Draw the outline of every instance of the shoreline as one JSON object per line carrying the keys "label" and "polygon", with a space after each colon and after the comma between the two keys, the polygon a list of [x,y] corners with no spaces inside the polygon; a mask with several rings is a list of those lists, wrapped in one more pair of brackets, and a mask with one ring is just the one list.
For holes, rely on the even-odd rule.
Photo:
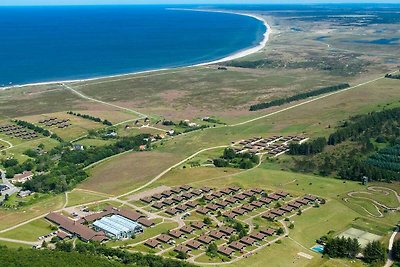
{"label": "shoreline", "polygon": [[102,79],[113,78],[118,78],[127,76],[132,75],[152,73],[154,72],[163,71],[173,70],[187,68],[192,68],[211,65],[221,63],[240,58],[253,54],[262,50],[266,45],[269,40],[272,29],[266,20],[262,17],[254,14],[238,12],[218,10],[198,9],[169,8],[169,10],[194,11],[192,12],[207,12],[220,13],[231,14],[250,17],[259,20],[267,28],[263,35],[263,39],[255,46],[245,48],[223,58],[202,63],[200,63],[184,66],[176,67],[164,68],[142,71],[133,72],[113,75],[108,75],[82,79],[75,79],[54,81],[42,82],[31,83],[25,84],[0,87],[0,90],[7,90],[15,88],[21,88],[30,86],[49,85],[54,85],[58,84],[80,82],[93,81]]}

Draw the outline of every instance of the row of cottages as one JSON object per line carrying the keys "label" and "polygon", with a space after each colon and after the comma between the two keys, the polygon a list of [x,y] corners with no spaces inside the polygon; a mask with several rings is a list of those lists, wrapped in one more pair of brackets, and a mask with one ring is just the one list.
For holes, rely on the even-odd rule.
{"label": "row of cottages", "polygon": [[26,130],[24,126],[14,125],[4,125],[0,126],[0,132],[2,132],[7,135],[17,137],[24,139],[30,139],[38,137],[37,133],[35,131],[31,131],[27,129]]}
{"label": "row of cottages", "polygon": [[[222,216],[232,219],[236,218],[236,216],[243,215],[256,209],[266,206],[270,203],[275,200],[278,200],[284,198],[289,195],[288,194],[288,193],[281,191],[279,192],[270,194],[265,197],[261,197],[260,199],[247,204],[244,204],[239,207],[236,207],[222,214],[224,215]],[[244,194],[238,194],[233,197],[233,199],[239,200],[243,200],[247,197],[254,195],[253,192],[252,193],[250,189],[247,194],[243,193]],[[230,203],[235,203],[230,199],[226,199],[226,201]]]}
{"label": "row of cottages", "polygon": [[[192,195],[193,195],[199,191],[197,190],[192,190],[195,192],[188,193],[192,188],[191,186],[187,185],[183,185],[181,186],[172,188],[161,193],[158,193],[151,196],[147,196],[140,199],[142,201],[146,203],[147,204],[149,204],[155,201],[158,201],[172,197],[181,195],[181,193],[188,194],[187,196]],[[201,193],[201,192],[202,191],[198,192]]]}
{"label": "row of cottages", "polygon": [[[243,192],[239,192],[241,187],[234,186],[227,188],[216,191],[204,196],[203,199],[208,202],[214,201],[214,203],[209,203],[204,207],[197,209],[197,213],[206,214],[210,212],[220,210],[218,209],[223,209],[228,206],[239,202],[249,197],[257,196],[255,195],[260,194],[264,194],[263,190],[258,188],[254,188]],[[243,208],[251,209],[255,209],[252,207],[247,205]],[[255,203],[255,205],[260,205],[260,203]],[[219,198],[225,197],[223,200]]]}
{"label": "row of cottages", "polygon": [[272,221],[281,216],[282,216],[287,213],[290,213],[301,208],[303,206],[305,206],[311,203],[313,203],[319,200],[317,197],[310,195],[305,195],[304,197],[293,201],[284,205],[279,208],[273,209],[263,214],[262,213],[262,218],[267,219]]}

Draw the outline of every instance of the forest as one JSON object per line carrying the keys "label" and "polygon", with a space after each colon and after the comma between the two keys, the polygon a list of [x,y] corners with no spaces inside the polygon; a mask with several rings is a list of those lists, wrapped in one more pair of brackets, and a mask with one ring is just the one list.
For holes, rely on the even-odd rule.
{"label": "forest", "polygon": [[45,267],[51,267],[55,266],[60,267],[81,266],[106,267],[138,266],[149,267],[190,267],[194,265],[185,262],[169,259],[165,259],[161,257],[153,255],[146,255],[139,253],[132,253],[117,249],[108,248],[102,245],[91,243],[87,244],[77,243],[75,248],[72,247],[72,243],[61,243],[55,250],[41,249],[42,250],[32,249],[12,249],[5,246],[0,246],[0,256],[1,266],[22,266]]}
{"label": "forest", "polygon": [[327,144],[330,148],[329,153],[321,151],[315,154],[311,153],[313,141],[305,143],[302,147],[292,145],[290,154],[295,155],[304,155],[306,156],[294,158],[294,163],[293,170],[305,172],[316,172],[322,176],[335,175],[341,179],[356,180],[360,180],[363,176],[367,176],[370,180],[379,181],[385,181],[400,180],[400,127],[400,108],[393,108],[356,116],[350,118],[339,125],[334,132],[329,135]]}

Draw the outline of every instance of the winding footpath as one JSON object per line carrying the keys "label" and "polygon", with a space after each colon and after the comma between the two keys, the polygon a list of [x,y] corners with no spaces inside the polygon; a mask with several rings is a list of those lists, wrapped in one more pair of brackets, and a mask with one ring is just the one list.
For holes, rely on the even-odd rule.
{"label": "winding footpath", "polygon": [[148,117],[147,115],[139,112],[135,110],[120,106],[107,102],[103,101],[87,96],[84,94],[76,90],[64,83],[61,83],[60,85],[67,89],[68,89],[80,97],[87,100],[99,103],[113,107],[130,112],[140,116],[139,118],[144,118]]}
{"label": "winding footpath", "polygon": [[8,147],[1,149],[0,150],[0,151],[7,150],[15,146],[10,142],[1,138],[0,137],[0,141],[1,141],[7,144],[8,146]]}

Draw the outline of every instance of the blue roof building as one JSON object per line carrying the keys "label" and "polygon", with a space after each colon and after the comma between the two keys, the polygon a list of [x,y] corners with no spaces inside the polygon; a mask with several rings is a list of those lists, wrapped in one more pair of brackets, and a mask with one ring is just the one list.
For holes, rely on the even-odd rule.
{"label": "blue roof building", "polygon": [[109,237],[115,239],[129,238],[133,236],[132,235],[143,232],[143,229],[141,225],[133,221],[119,215],[113,215],[110,217],[105,217],[93,223],[94,229],[98,231],[102,231]]}

